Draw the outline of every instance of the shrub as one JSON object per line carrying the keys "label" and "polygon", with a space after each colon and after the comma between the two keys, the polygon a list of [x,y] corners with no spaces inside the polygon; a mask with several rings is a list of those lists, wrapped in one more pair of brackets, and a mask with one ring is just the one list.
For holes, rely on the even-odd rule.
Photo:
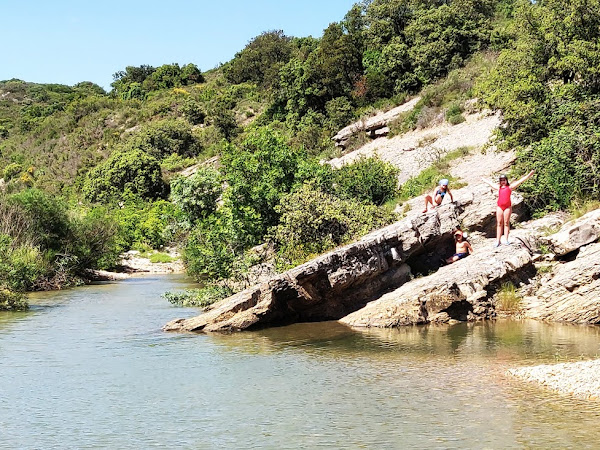
{"label": "shrub", "polygon": [[4,179],[7,183],[9,181],[18,175],[23,171],[23,167],[21,164],[15,163],[11,163],[5,167],[3,174]]}
{"label": "shrub", "polygon": [[174,261],[176,259],[165,253],[158,252],[150,255],[149,259],[152,264],[159,263],[169,263]]}
{"label": "shrub", "polygon": [[372,230],[388,224],[394,220],[395,216],[373,205],[369,205],[352,200],[343,200],[314,188],[311,184],[306,184],[299,190],[283,197],[277,209],[281,216],[279,224],[272,230],[271,237],[285,265],[295,265],[305,261],[311,254],[318,254],[356,238]]}
{"label": "shrub", "polygon": [[192,157],[198,155],[201,151],[201,147],[192,133],[190,126],[181,120],[169,119],[165,119],[145,126],[129,140],[124,149],[137,149],[142,150],[160,160],[174,153],[186,157]]}
{"label": "shrub", "polygon": [[184,102],[180,109],[183,114],[190,124],[195,125],[204,123],[206,115],[201,106],[197,101],[191,98],[187,98]]}
{"label": "shrub", "polygon": [[28,304],[23,293],[11,291],[0,287],[0,310],[24,310],[28,308]]}
{"label": "shrub", "polygon": [[69,233],[69,222],[66,210],[66,206],[61,200],[42,191],[37,189],[27,189],[19,193],[8,196],[8,202],[24,212],[30,231],[30,238],[45,249],[53,249],[58,250]]}
{"label": "shrub", "polygon": [[211,214],[216,208],[216,202],[222,192],[220,174],[215,169],[200,166],[196,173],[189,177],[179,177],[172,181],[171,186],[171,198],[174,203],[179,206],[190,222],[192,223]]}
{"label": "shrub", "polygon": [[155,199],[164,195],[166,188],[162,179],[160,165],[157,159],[142,150],[134,149],[127,151],[118,151],[112,154],[107,160],[90,171],[83,185],[82,191],[85,198],[93,202],[107,202],[112,199],[122,198],[126,192],[138,195],[143,198]]}
{"label": "shrub", "polygon": [[346,165],[334,172],[336,186],[334,190],[339,197],[381,205],[390,199],[396,196],[398,192],[398,179],[399,169],[389,163],[376,158],[361,158],[354,162]]}
{"label": "shrub", "polygon": [[180,292],[167,292],[162,295],[170,302],[175,305],[185,307],[206,307],[231,295],[234,293],[229,287],[214,283],[199,289],[191,289]]}
{"label": "shrub", "polygon": [[498,302],[497,306],[499,310],[507,312],[516,312],[521,309],[522,297],[518,293],[515,287],[512,283],[503,283],[500,289],[497,294],[497,298]]}

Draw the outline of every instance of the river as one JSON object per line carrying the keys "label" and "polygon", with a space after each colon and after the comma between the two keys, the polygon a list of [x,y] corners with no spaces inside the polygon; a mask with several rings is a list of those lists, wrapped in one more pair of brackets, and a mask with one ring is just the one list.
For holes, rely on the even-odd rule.
{"label": "river", "polygon": [[600,355],[600,327],[544,324],[530,321],[503,321],[443,326],[410,327],[397,330],[354,331],[334,322],[306,324],[226,335],[183,335],[162,333],[161,325],[174,318],[198,314],[193,308],[175,308],[159,295],[164,291],[188,287],[185,276],[146,276],[119,282],[33,295],[31,311],[20,313],[0,312],[0,449],[103,448],[136,449],[155,448],[449,448],[596,447],[600,441],[600,402],[575,400],[505,376],[506,368],[543,363],[588,359]]}

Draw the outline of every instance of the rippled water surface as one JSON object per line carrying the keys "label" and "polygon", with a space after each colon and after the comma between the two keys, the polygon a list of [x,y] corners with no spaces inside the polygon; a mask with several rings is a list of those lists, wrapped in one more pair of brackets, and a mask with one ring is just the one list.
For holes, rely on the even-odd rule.
{"label": "rippled water surface", "polygon": [[33,308],[27,313],[0,313],[0,448],[334,448],[465,448],[579,447],[597,448],[600,437],[600,403],[576,400],[506,377],[505,369],[526,365],[587,359],[600,356],[600,327],[550,325],[534,322],[504,322],[404,328],[399,330],[354,331],[336,323],[305,324],[230,335],[182,335],[161,333],[160,327],[170,319],[195,315],[197,310],[174,308],[159,295],[166,290],[187,287],[185,278],[174,276],[135,278],[123,282],[37,295],[32,300]]}

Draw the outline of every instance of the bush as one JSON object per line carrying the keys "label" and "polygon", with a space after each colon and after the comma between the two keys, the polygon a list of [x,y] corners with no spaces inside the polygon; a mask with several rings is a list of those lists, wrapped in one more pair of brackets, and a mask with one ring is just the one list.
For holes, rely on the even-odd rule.
{"label": "bush", "polygon": [[82,191],[85,198],[93,202],[107,202],[113,199],[122,198],[126,192],[148,199],[156,199],[165,195],[166,187],[161,177],[160,165],[157,159],[142,150],[133,149],[128,151],[118,151],[112,154],[107,160],[90,171],[83,185]]}
{"label": "bush", "polygon": [[126,143],[125,149],[137,149],[142,150],[160,160],[174,153],[186,157],[192,157],[198,155],[202,149],[198,142],[192,133],[190,126],[181,120],[169,119],[165,119],[148,125],[144,127]]}
{"label": "bush", "polygon": [[117,247],[120,252],[128,250],[136,246],[146,245],[152,248],[159,248],[171,242],[178,231],[178,223],[183,220],[180,210],[170,202],[159,200],[153,203],[145,202],[139,198],[131,197],[125,201],[124,205],[113,213],[118,225],[118,233],[116,237]]}
{"label": "bush", "polygon": [[167,292],[162,295],[170,302],[175,305],[185,307],[206,307],[231,295],[234,293],[231,289],[225,286],[217,284],[211,284],[199,289],[191,289],[180,292]]}
{"label": "bush", "polygon": [[343,200],[316,189],[311,184],[306,184],[301,189],[282,198],[277,210],[281,215],[281,219],[278,225],[272,230],[271,237],[284,264],[293,266],[303,262],[311,255],[320,253],[359,237],[374,229],[379,228],[392,222],[397,217],[373,205],[369,205],[351,200]]}
{"label": "bush", "polygon": [[42,191],[37,189],[27,189],[19,193],[14,194],[8,198],[8,202],[24,212],[30,231],[30,237],[34,243],[41,245],[45,249],[51,249],[58,250],[68,235],[70,226],[66,210],[66,206],[61,200]]}
{"label": "bush", "polygon": [[18,175],[23,171],[23,167],[21,164],[15,163],[11,163],[5,167],[3,174],[4,179],[7,183],[9,181]]}
{"label": "bush", "polygon": [[174,203],[179,206],[188,219],[190,223],[206,217],[215,211],[216,207],[216,202],[222,192],[221,180],[218,171],[209,167],[199,167],[197,172],[188,178],[184,177],[179,177],[172,181],[171,186],[171,198]]}
{"label": "bush", "polygon": [[377,158],[362,158],[352,163],[346,165],[335,171],[334,175],[336,187],[334,191],[339,197],[381,205],[398,194],[398,180],[399,170],[390,163],[382,161]]}

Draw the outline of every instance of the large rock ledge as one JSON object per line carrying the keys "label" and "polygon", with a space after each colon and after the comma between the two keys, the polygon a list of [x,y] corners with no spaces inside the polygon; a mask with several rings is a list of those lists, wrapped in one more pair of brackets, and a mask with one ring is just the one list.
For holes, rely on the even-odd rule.
{"label": "large rock ledge", "polygon": [[534,382],[560,393],[573,395],[578,398],[587,399],[600,400],[600,360],[578,362],[535,366],[512,369],[508,370],[508,374],[529,382]]}
{"label": "large rock ledge", "polygon": [[489,318],[495,315],[494,308],[487,291],[490,287],[532,263],[531,255],[526,248],[516,245],[480,249],[472,255],[451,265],[440,268],[434,275],[414,280],[370,303],[363,308],[343,318],[340,322],[355,327],[390,327],[437,322],[446,322],[450,319],[467,320]]}
{"label": "large rock ledge", "polygon": [[[411,279],[410,259],[444,247],[450,242],[452,229],[460,224],[475,229],[482,229],[490,225],[496,201],[489,189],[479,188],[475,190],[456,190],[455,202],[443,205],[426,214],[411,213],[408,217],[387,227],[367,235],[358,241],[330,252],[217,303],[197,317],[172,321],[163,328],[167,331],[189,331],[198,332],[239,330],[304,321],[336,320],[362,308],[367,302],[377,299],[384,293],[398,288]],[[491,274],[468,271],[455,273],[447,269],[444,281],[450,285],[472,284],[478,292],[489,284],[482,281]],[[530,262],[519,256],[515,261],[505,264],[495,263],[494,276],[499,277]],[[491,255],[466,259],[477,265],[484,261],[486,266]],[[446,309],[447,305],[432,293],[430,302],[437,302]],[[521,200],[518,196],[513,198],[516,212]],[[410,282],[419,289],[419,280]],[[525,255],[526,251],[519,251],[518,255]]]}

